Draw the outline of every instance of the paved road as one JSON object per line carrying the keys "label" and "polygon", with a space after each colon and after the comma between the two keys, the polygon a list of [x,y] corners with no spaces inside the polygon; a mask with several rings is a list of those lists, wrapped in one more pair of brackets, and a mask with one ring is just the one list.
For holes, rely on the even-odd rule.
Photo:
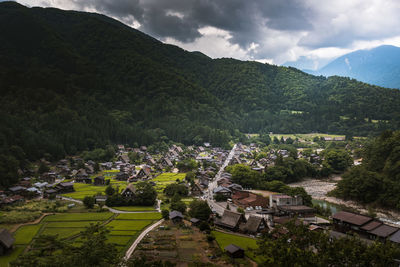
{"label": "paved road", "polygon": [[162,219],[158,221],[150,226],[139,235],[138,237],[127,251],[125,255],[125,260],[129,259],[136,248],[137,246],[144,237],[151,231],[155,228],[159,226],[164,220],[165,219]]}
{"label": "paved road", "polygon": [[233,157],[234,156],[237,145],[238,144],[235,144],[229,154],[225,161],[212,181],[209,183],[208,192],[206,193],[207,201],[210,207],[215,210],[218,214],[222,215],[225,209],[225,208],[214,201],[213,196],[213,190],[218,186],[217,182],[220,178],[222,173],[223,173],[225,168],[226,168]]}

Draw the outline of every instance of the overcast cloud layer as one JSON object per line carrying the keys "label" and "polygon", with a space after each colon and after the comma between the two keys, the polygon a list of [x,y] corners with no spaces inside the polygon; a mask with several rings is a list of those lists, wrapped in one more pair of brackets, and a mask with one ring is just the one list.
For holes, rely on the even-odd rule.
{"label": "overcast cloud layer", "polygon": [[281,64],[287,61],[294,61],[301,57],[312,62],[315,68],[332,58],[357,49],[370,48],[383,44],[389,44],[400,46],[400,0],[339,0],[331,1],[309,0],[157,0],[18,0],[19,3],[31,6],[39,6],[97,12],[113,17],[164,42],[175,44],[190,51],[198,50],[212,57],[230,57],[246,60],[255,60],[277,64]]}

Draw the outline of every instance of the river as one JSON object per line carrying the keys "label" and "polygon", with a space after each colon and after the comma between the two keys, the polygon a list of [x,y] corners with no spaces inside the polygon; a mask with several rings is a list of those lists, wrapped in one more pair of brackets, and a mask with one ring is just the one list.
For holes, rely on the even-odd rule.
{"label": "river", "polygon": [[[313,199],[313,203],[325,207],[329,207],[333,213],[340,211],[340,205],[350,207],[357,210],[361,213],[366,214],[368,213],[368,208],[360,204],[353,201],[346,201],[338,198],[327,196],[327,193],[336,188],[336,183],[342,178],[339,176],[328,179],[306,179],[300,182],[289,184],[289,186],[294,187],[303,187],[307,193],[311,195]],[[376,214],[378,219],[392,225],[400,226],[400,213],[391,210],[383,209],[374,210]]]}

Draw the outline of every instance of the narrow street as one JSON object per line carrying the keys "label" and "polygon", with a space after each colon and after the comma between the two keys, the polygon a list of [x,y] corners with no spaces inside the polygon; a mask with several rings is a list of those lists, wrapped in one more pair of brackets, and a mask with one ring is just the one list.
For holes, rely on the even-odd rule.
{"label": "narrow street", "polygon": [[220,179],[221,175],[224,171],[224,170],[232,159],[235,153],[236,148],[238,144],[235,144],[229,154],[225,161],[212,181],[209,183],[208,192],[206,196],[207,197],[207,201],[210,207],[214,210],[220,215],[222,215],[225,209],[225,208],[221,206],[216,202],[214,201],[213,196],[213,190],[218,186],[216,182]]}

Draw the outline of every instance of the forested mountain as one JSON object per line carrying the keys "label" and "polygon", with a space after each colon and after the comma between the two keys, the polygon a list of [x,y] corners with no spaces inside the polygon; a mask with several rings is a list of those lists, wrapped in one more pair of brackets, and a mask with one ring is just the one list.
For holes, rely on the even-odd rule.
{"label": "forested mountain", "polygon": [[359,50],[342,56],[334,60],[322,68],[310,73],[317,75],[330,76],[335,75],[349,77],[368,83],[389,88],[396,88],[400,89],[400,48],[398,47],[388,45],[384,45],[368,50]]}
{"label": "forested mountain", "polygon": [[162,140],[172,140],[188,144],[209,141],[216,145],[225,146],[232,137],[241,137],[240,132],[267,132],[298,133],[315,131],[361,135],[373,134],[389,128],[399,129],[400,111],[400,92],[366,84],[345,78],[336,77],[326,78],[309,75],[295,69],[229,59],[211,59],[198,52],[190,53],[178,47],[164,44],[151,37],[103,15],[46,8],[28,8],[13,2],[1,2],[0,7],[0,166],[2,173],[14,171],[15,167],[23,164],[25,158],[35,160],[46,155],[53,159],[112,143],[147,144]]}

